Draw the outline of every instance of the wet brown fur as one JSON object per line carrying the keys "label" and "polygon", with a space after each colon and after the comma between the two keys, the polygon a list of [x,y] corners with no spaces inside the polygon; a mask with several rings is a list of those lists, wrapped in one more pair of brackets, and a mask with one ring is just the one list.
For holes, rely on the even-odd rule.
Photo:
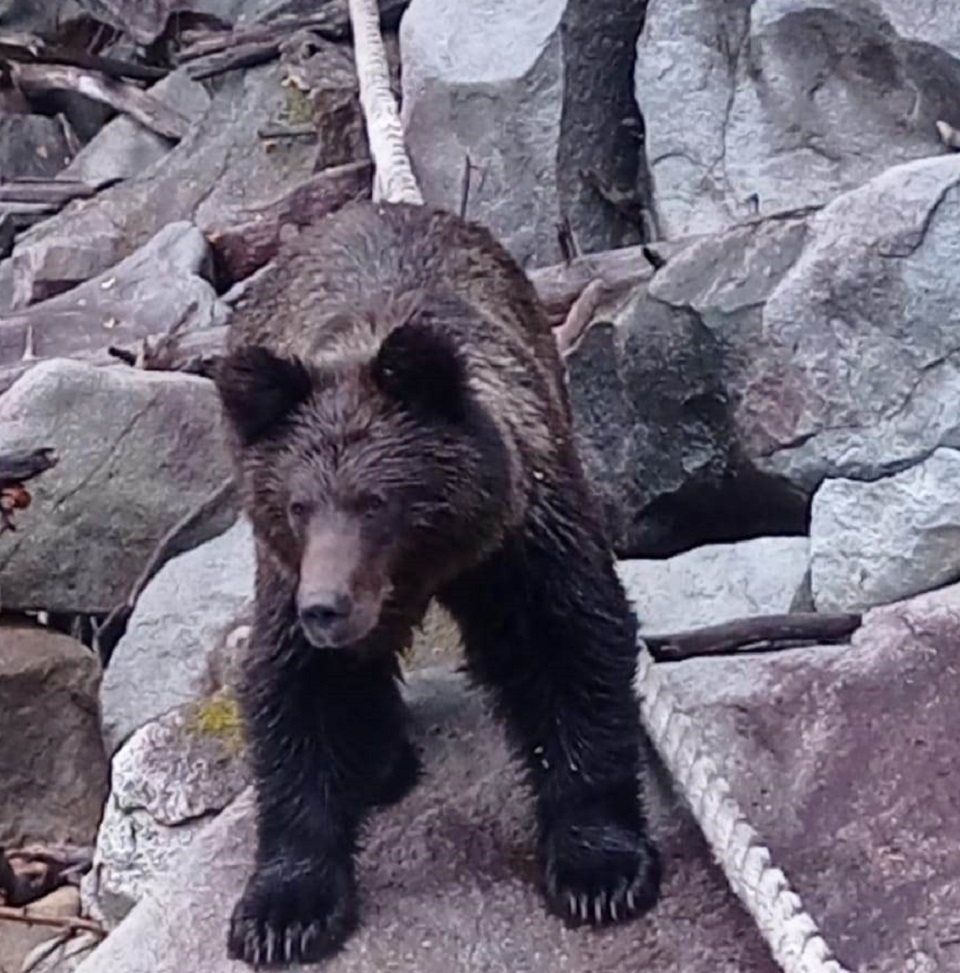
{"label": "wet brown fur", "polygon": [[[620,921],[650,909],[660,894],[660,856],[647,835],[640,791],[642,731],[631,686],[636,660],[636,624],[618,580],[598,509],[574,447],[570,412],[554,337],[528,278],[486,229],[429,207],[352,203],[287,245],[272,272],[252,283],[232,320],[226,361],[217,378],[258,552],[255,620],[240,691],[258,799],[257,865],[231,920],[229,955],[261,966],[316,960],[341,948],[358,921],[353,855],[368,808],[400,799],[419,779],[419,759],[407,739],[395,661],[433,596],[448,608],[462,628],[469,672],[491,691],[534,789],[546,902],[568,924]],[[308,636],[303,606],[310,592],[341,584],[376,627],[324,649]]]}

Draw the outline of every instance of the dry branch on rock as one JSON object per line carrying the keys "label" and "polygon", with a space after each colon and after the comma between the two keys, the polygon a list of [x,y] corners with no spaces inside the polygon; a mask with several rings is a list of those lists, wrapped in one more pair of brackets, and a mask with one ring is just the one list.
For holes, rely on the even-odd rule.
{"label": "dry branch on rock", "polygon": [[91,868],[93,857],[93,848],[66,846],[30,847],[5,852],[0,848],[0,903],[13,907],[22,907],[40,899],[61,886],[68,885],[78,885],[81,876]]}
{"label": "dry branch on rock", "polygon": [[12,84],[27,95],[40,95],[53,91],[75,92],[126,114],[141,124],[162,136],[175,140],[182,139],[189,127],[188,120],[134,84],[96,72],[68,65],[12,62],[6,64]]}
{"label": "dry branch on rock", "polygon": [[73,932],[86,932],[103,937],[108,934],[106,929],[95,921],[79,917],[63,917],[47,916],[31,914],[26,907],[16,907],[0,906],[0,925],[4,922],[12,922],[35,926],[48,927]]}
{"label": "dry branch on rock", "polygon": [[643,640],[657,662],[674,662],[698,657],[735,654],[741,652],[777,651],[802,645],[846,642],[860,626],[862,618],[859,613],[841,614],[823,614],[808,612],[747,618],[689,631],[660,635],[643,635]]}

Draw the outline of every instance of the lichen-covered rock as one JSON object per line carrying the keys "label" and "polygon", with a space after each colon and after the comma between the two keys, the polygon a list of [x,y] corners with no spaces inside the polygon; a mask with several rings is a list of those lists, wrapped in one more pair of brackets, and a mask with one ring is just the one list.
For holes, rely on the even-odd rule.
{"label": "lichen-covered rock", "polygon": [[940,118],[960,125],[960,27],[953,4],[936,0],[878,0],[867,5],[830,0],[650,0],[643,32],[638,39],[635,74],[636,98],[645,121],[647,155],[661,228],[666,237],[717,231],[747,217],[826,203],[897,164],[942,152],[935,124]]}
{"label": "lichen-covered rock", "polygon": [[[0,781],[0,846],[14,847],[27,842],[90,844],[97,829],[108,786],[108,764],[100,733],[98,694],[102,672],[97,657],[74,639],[37,625],[0,622]],[[7,578],[4,574],[4,598],[7,594]]]}
{"label": "lichen-covered rock", "polygon": [[956,491],[960,476],[960,452],[942,447],[921,463],[897,474],[872,482],[828,478],[813,497],[811,518],[812,592],[818,611],[857,610],[897,601],[945,585],[960,576],[960,494]]}
{"label": "lichen-covered rock", "polygon": [[138,729],[113,758],[111,789],[97,839],[93,870],[83,879],[84,911],[109,925],[115,925],[141,897],[178,851],[190,844],[202,826],[225,807],[240,793],[247,781],[242,730],[237,706],[231,696],[217,695],[181,707]]}

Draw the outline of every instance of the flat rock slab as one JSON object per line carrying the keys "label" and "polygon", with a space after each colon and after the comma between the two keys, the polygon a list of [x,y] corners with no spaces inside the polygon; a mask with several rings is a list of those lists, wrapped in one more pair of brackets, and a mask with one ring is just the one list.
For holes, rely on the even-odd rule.
{"label": "flat rock slab", "polygon": [[725,769],[736,794],[846,969],[868,973],[934,972],[960,969],[960,776],[956,768],[956,742],[960,736],[960,585],[869,612],[850,647],[814,648],[755,658],[698,660],[671,668],[673,687],[708,730],[714,756]]}
{"label": "flat rock slab", "polygon": [[[696,715],[738,798],[846,968],[873,973],[952,970],[960,963],[960,825],[955,750],[960,728],[960,585],[869,613],[853,644],[734,659],[697,660],[663,668],[687,710]],[[665,897],[655,914],[644,920],[600,933],[568,931],[543,914],[534,884],[527,802],[498,732],[492,729],[476,694],[466,692],[460,678],[433,668],[411,679],[415,721],[426,752],[429,778],[407,801],[374,820],[362,860],[365,926],[341,956],[321,967],[330,973],[374,971],[584,971],[608,973],[619,970],[775,973],[773,961],[719,875],[689,819],[662,791],[652,797],[654,829],[667,854]],[[82,969],[82,973],[174,973],[189,967],[213,973],[239,973],[244,968],[223,958],[226,919],[248,870],[252,849],[251,805],[246,793],[206,829]]]}
{"label": "flat rock slab", "polygon": [[[498,731],[493,729],[477,695],[466,691],[460,677],[432,668],[412,678],[410,687],[416,727],[424,748],[429,777],[403,804],[380,815],[371,827],[361,865],[364,925],[343,954],[320,966],[302,968],[334,973],[555,973],[639,970],[649,973],[708,970],[712,973],[777,973],[766,949],[706,855],[696,829],[662,794],[656,802],[657,831],[666,852],[669,871],[664,900],[654,917],[600,933],[568,930],[544,912],[535,885],[537,871],[531,858],[530,806]],[[253,845],[251,805],[246,793],[197,838],[170,873],[145,896],[113,934],[79,967],[80,973],[180,973],[186,969],[215,973],[246,973],[246,966],[226,960],[224,946],[227,918],[249,869]]]}

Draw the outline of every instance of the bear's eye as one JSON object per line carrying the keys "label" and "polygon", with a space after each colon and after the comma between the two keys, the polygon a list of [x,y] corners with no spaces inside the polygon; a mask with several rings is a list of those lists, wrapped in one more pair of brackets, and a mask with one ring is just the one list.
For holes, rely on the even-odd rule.
{"label": "bear's eye", "polygon": [[307,513],[307,505],[304,501],[294,500],[289,503],[289,515],[295,520],[300,520],[306,517]]}
{"label": "bear's eye", "polygon": [[359,514],[366,516],[374,515],[382,510],[386,505],[386,501],[381,495],[375,494],[366,494],[357,498],[356,503],[356,509]]}

